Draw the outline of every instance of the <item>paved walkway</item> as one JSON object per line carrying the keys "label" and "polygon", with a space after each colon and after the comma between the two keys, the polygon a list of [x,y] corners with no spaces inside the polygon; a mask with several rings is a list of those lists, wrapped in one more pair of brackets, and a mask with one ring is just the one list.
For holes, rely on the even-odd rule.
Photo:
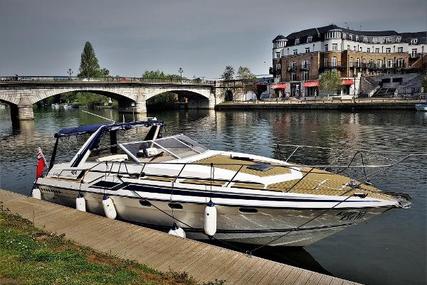
{"label": "paved walkway", "polygon": [[66,238],[84,246],[90,247],[98,251],[116,256],[125,259],[130,259],[147,265],[160,271],[166,271],[171,270],[179,272],[184,271],[200,281],[207,281],[216,279],[226,280],[226,284],[314,284],[337,285],[352,284],[356,283],[287,265],[256,257],[247,255],[227,249],[192,240],[179,238],[154,230],[88,213],[80,212],[74,209],[35,199],[0,189],[0,206],[33,222],[35,226],[46,231],[65,235]]}

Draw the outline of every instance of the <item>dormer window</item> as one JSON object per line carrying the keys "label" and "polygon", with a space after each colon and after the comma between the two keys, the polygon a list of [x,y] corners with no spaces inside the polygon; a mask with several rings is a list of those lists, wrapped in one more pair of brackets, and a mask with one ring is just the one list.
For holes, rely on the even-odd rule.
{"label": "dormer window", "polygon": [[355,40],[358,41],[359,40],[359,36],[357,35],[356,34]]}
{"label": "dormer window", "polygon": [[298,38],[296,38],[295,41],[295,45],[298,45],[300,43],[300,39]]}
{"label": "dormer window", "polygon": [[353,40],[353,35],[351,34],[349,34],[349,39],[352,40]]}
{"label": "dormer window", "polygon": [[411,44],[412,44],[414,45],[418,43],[418,39],[416,38],[412,39],[411,40]]}
{"label": "dormer window", "polygon": [[396,38],[396,42],[399,43],[401,40],[401,36],[397,36]]}
{"label": "dormer window", "polygon": [[368,41],[368,37],[364,36],[363,38],[363,42],[367,43]]}
{"label": "dormer window", "polygon": [[347,34],[345,33],[343,33],[342,38],[345,39],[346,39]]}
{"label": "dormer window", "polygon": [[307,43],[311,43],[312,41],[312,36],[308,36],[307,39]]}

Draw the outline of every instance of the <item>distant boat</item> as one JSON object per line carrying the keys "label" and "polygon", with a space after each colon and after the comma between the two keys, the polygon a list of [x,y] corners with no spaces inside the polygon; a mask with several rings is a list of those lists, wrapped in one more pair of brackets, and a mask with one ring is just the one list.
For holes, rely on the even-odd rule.
{"label": "distant boat", "polygon": [[69,110],[73,108],[72,105],[73,104],[64,103],[66,104],[62,104],[61,107],[65,110]]}
{"label": "distant boat", "polygon": [[416,104],[415,106],[416,110],[421,111],[427,111],[427,103],[419,103],[421,104]]}
{"label": "distant boat", "polygon": [[60,108],[60,104],[56,103],[52,104],[51,103],[51,108],[54,110],[59,110]]}

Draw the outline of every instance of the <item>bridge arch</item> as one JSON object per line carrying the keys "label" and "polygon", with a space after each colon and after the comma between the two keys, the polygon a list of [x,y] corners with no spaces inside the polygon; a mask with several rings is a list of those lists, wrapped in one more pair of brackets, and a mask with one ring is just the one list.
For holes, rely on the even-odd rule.
{"label": "bridge arch", "polygon": [[[155,105],[158,109],[159,105],[154,104],[153,102],[155,99],[165,94],[172,93],[178,95],[177,102],[181,108],[183,107],[193,109],[206,109],[210,108],[210,101],[212,96],[206,92],[196,92],[192,90],[184,89],[173,89],[165,91],[165,90],[155,93],[151,93],[150,96],[146,96],[147,109],[153,108]],[[171,103],[174,105],[176,103],[168,102]]]}
{"label": "bridge arch", "polygon": [[38,96],[34,96],[30,103],[34,104],[45,99],[55,96],[67,93],[87,92],[100,95],[109,97],[113,99],[120,100],[124,98],[133,101],[137,101],[137,96],[133,93],[131,93],[126,90],[115,89],[97,88],[63,88],[59,89],[55,89],[51,90],[48,89],[39,91]]}

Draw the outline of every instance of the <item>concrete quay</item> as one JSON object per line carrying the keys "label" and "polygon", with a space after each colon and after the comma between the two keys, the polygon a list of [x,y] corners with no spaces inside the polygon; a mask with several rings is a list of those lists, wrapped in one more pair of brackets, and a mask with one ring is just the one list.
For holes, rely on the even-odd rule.
{"label": "concrete quay", "polygon": [[339,110],[350,111],[373,110],[415,110],[415,105],[426,100],[393,99],[388,97],[384,99],[361,99],[349,100],[329,99],[310,100],[264,101],[255,101],[237,102],[239,101],[221,103],[216,105],[215,110],[253,110],[266,109],[289,110]]}
{"label": "concrete quay", "polygon": [[299,268],[253,256],[208,244],[188,239],[184,239],[161,232],[124,222],[110,219],[48,202],[39,200],[19,194],[0,189],[0,209],[7,210],[33,222],[35,227],[54,233],[65,236],[65,238],[84,246],[90,247],[97,251],[113,255],[125,259],[134,260],[160,271],[172,270],[178,272],[186,272],[198,281],[225,280],[227,284],[315,284],[334,285],[357,284],[353,282]]}

